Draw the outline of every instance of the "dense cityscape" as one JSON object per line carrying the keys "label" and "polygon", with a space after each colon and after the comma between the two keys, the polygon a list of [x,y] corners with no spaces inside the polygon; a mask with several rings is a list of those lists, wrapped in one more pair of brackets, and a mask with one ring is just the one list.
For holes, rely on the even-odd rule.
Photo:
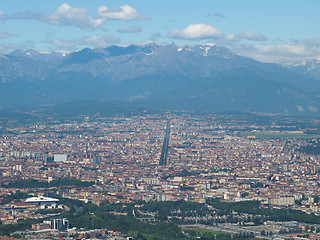
{"label": "dense cityscape", "polygon": [[[215,114],[200,115],[185,113],[167,113],[158,114],[120,115],[108,117],[96,117],[82,116],[76,120],[43,122],[23,124],[10,123],[2,124],[0,140],[1,174],[1,221],[3,225],[17,225],[21,220],[32,219],[38,220],[33,224],[33,234],[44,229],[60,229],[45,223],[45,219],[62,216],[65,212],[70,211],[70,206],[57,199],[49,204],[44,202],[27,202],[28,197],[55,197],[77,201],[98,206],[121,206],[121,210],[108,209],[108,214],[131,214],[137,219],[153,223],[161,220],[160,211],[151,211],[149,205],[158,202],[170,202],[199,204],[206,209],[192,216],[184,216],[177,206],[165,216],[164,222],[173,222],[179,226],[206,227],[210,226],[220,231],[224,228],[223,232],[244,231],[247,225],[258,229],[245,230],[257,237],[269,238],[268,234],[295,233],[301,229],[317,237],[317,233],[320,228],[319,211],[319,157],[316,152],[318,141],[318,118],[268,117],[234,114],[225,115]],[[250,203],[251,209],[257,203],[258,208],[284,209],[288,211],[299,212],[315,219],[291,217],[293,221],[284,221],[294,226],[276,226],[280,221],[273,221],[271,216],[238,211],[234,209],[231,213],[219,214],[219,204],[214,201],[237,204]],[[68,229],[79,234],[75,223],[71,220]],[[105,235],[111,237],[117,229],[107,229]],[[31,237],[26,232],[22,232],[27,240]],[[69,219],[59,217],[61,224]],[[129,213],[123,209],[133,205]]]}
{"label": "dense cityscape", "polygon": [[1,1],[0,11],[0,240],[107,240],[320,240],[320,1],[264,0],[191,1],[65,0],[52,1],[30,0]]}

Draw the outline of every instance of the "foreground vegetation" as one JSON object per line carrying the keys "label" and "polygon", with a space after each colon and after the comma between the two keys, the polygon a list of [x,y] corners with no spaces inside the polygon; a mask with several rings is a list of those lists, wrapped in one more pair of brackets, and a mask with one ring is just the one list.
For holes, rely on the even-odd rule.
{"label": "foreground vegetation", "polygon": [[301,222],[308,223],[320,224],[320,217],[313,214],[308,214],[304,212],[296,210],[286,209],[277,209],[270,207],[261,207],[259,201],[253,201],[237,202],[233,203],[229,202],[222,202],[218,200],[214,199],[208,202],[215,208],[227,211],[234,211],[242,213],[247,213],[256,215],[260,215],[262,220],[281,221],[297,221]]}
{"label": "foreground vegetation", "polygon": [[[133,236],[137,239],[224,239],[249,239],[254,238],[253,234],[230,234],[213,231],[208,229],[188,228],[180,229],[177,224],[191,224],[199,223],[211,225],[217,223],[232,222],[236,223],[240,221],[241,215],[235,217],[234,212],[252,214],[246,221],[252,221],[257,225],[263,224],[263,222],[268,220],[277,221],[297,221],[307,223],[315,223],[320,224],[320,217],[313,214],[307,214],[303,212],[286,209],[276,209],[269,207],[262,207],[258,201],[236,202],[237,203],[223,202],[217,199],[208,200],[206,204],[181,201],[171,202],[138,202],[125,204],[113,204],[105,203],[98,206],[93,204],[75,200],[60,198],[60,203],[68,206],[70,210],[60,213],[59,217],[66,218],[70,221],[70,227],[82,228],[87,230],[94,229],[107,229],[119,232]],[[21,220],[18,224],[10,225],[0,225],[0,235],[11,234],[18,231],[29,229],[33,223],[41,222],[45,219],[37,220]],[[140,220],[146,215],[152,215],[147,223]]]}

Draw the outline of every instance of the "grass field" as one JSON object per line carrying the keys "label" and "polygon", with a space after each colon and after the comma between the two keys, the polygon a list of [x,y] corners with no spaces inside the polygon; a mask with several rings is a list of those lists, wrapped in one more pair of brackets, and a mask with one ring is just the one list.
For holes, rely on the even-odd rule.
{"label": "grass field", "polygon": [[298,132],[252,132],[246,132],[248,133],[244,133],[240,136],[245,137],[266,138],[267,139],[316,139],[320,138],[320,135],[311,134],[307,134]]}

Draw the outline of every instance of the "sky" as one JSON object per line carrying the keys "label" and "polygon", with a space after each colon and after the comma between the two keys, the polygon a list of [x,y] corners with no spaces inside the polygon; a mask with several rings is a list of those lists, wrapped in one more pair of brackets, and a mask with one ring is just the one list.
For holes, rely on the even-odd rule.
{"label": "sky", "polygon": [[102,48],[114,45],[126,46],[132,44],[140,45],[155,42],[161,45],[174,44],[181,46],[211,43],[228,48],[239,55],[246,56],[263,62],[290,63],[305,61],[312,59],[320,59],[320,0],[186,0],[164,0],[160,1],[144,0],[30,0],[2,0],[0,6],[0,54],[6,54],[17,49],[33,49],[43,52],[69,52],[88,48]]}

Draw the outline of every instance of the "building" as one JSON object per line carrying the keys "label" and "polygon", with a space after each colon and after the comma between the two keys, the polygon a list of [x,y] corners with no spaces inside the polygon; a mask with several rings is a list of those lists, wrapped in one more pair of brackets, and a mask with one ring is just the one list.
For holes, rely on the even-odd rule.
{"label": "building", "polygon": [[295,200],[294,196],[283,196],[279,197],[271,199],[271,203],[272,205],[281,206],[290,206],[295,204]]}
{"label": "building", "polygon": [[54,162],[63,162],[67,161],[68,157],[66,154],[54,154]]}
{"label": "building", "polygon": [[45,197],[41,196],[39,197],[35,197],[27,198],[25,201],[25,203],[28,203],[40,206],[43,205],[56,205],[59,201],[59,199],[49,197]]}
{"label": "building", "polygon": [[56,218],[52,219],[43,221],[44,224],[46,224],[50,225],[50,228],[55,230],[59,230],[60,228],[65,227],[67,229],[69,229],[69,220],[65,218]]}
{"label": "building", "polygon": [[35,224],[32,224],[32,230],[36,231],[40,231],[44,230],[51,229],[51,228],[50,224],[44,223],[39,223]]}

